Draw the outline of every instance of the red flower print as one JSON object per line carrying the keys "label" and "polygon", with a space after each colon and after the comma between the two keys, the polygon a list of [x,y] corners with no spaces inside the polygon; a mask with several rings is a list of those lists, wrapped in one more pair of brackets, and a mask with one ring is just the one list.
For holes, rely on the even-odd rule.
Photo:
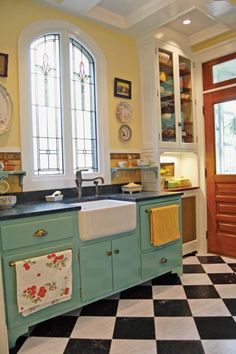
{"label": "red flower print", "polygon": [[45,297],[45,295],[47,291],[45,287],[43,285],[41,288],[40,286],[38,293],[36,294],[40,297]]}
{"label": "red flower print", "polygon": [[27,262],[23,264],[23,267],[26,269],[24,270],[29,270],[30,268],[29,262],[28,264]]}
{"label": "red flower print", "polygon": [[41,273],[37,273],[37,277],[40,277],[41,275]]}
{"label": "red flower print", "polygon": [[67,295],[68,295],[68,294],[70,290],[71,289],[67,287],[67,288],[64,289],[64,294]]}
{"label": "red flower print", "polygon": [[64,259],[64,255],[61,255],[57,257],[59,260],[63,260]]}
{"label": "red flower print", "polygon": [[53,258],[57,255],[54,253],[50,254],[46,257],[49,259]]}

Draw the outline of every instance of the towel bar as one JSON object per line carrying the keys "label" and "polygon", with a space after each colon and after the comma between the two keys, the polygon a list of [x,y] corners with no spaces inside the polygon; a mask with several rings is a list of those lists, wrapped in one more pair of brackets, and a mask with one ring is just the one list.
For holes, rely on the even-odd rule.
{"label": "towel bar", "polygon": [[[16,262],[23,261],[21,260],[17,261],[10,261],[9,264],[10,267],[15,267],[16,266]],[[72,250],[72,248],[68,248],[68,249],[60,251],[57,252],[60,252],[68,250]]]}
{"label": "towel bar", "polygon": [[[152,209],[146,209],[145,212],[150,214],[151,210]],[[158,208],[169,206],[171,205],[163,205]],[[177,205],[179,208],[179,205],[177,204],[173,204],[170,206],[175,205]]]}

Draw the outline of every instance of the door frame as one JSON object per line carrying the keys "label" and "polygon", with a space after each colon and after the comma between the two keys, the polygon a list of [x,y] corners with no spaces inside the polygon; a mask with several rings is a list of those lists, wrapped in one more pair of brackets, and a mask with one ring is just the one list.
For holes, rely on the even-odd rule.
{"label": "door frame", "polygon": [[[236,39],[232,40],[223,42],[218,44],[213,47],[202,50],[193,56],[193,60],[195,64],[193,73],[194,77],[194,82],[196,102],[196,124],[198,136],[198,144],[199,166],[199,184],[200,188],[199,193],[199,246],[198,252],[207,252],[207,202],[206,187],[205,168],[206,164],[205,149],[205,132],[203,109],[203,92],[202,67],[202,63],[236,52]],[[236,86],[236,84],[230,84],[232,85],[225,86],[225,88],[229,87]],[[218,90],[217,88],[211,90],[214,91]]]}

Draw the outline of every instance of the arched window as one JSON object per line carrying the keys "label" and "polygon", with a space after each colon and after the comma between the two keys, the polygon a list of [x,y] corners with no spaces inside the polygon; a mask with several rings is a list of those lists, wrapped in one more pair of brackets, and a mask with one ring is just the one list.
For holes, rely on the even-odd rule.
{"label": "arched window", "polygon": [[27,173],[24,183],[24,190],[30,190],[75,187],[74,177],[76,169],[86,169],[89,178],[101,175],[109,182],[109,171],[107,108],[106,82],[106,72],[104,56],[95,43],[77,28],[63,21],[42,21],[30,26],[21,33],[19,41],[19,61],[21,132],[22,164]]}

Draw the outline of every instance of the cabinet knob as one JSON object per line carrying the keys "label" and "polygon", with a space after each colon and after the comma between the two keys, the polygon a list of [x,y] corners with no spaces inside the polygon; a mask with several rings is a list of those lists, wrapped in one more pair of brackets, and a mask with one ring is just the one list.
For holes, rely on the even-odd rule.
{"label": "cabinet knob", "polygon": [[182,123],[180,122],[178,122],[178,127],[182,127]]}
{"label": "cabinet knob", "polygon": [[114,253],[115,251],[115,254],[119,254],[120,250],[119,249],[115,249]]}
{"label": "cabinet knob", "polygon": [[110,256],[112,255],[112,251],[107,251],[107,255]]}
{"label": "cabinet knob", "polygon": [[161,258],[160,261],[160,263],[167,263],[167,259],[165,258]]}
{"label": "cabinet knob", "polygon": [[38,237],[43,237],[47,235],[47,231],[43,230],[44,229],[40,229],[34,232],[33,236]]}

